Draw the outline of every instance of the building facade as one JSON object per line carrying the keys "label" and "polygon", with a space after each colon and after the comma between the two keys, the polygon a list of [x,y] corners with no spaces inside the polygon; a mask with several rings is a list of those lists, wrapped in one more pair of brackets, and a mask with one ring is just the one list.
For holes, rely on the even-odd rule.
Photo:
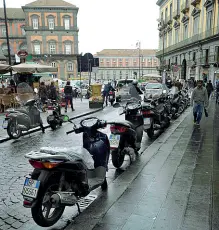
{"label": "building facade", "polygon": [[[99,69],[97,73],[97,78],[101,80],[113,80],[126,78],[141,77],[146,74],[151,73],[157,73],[157,68],[159,64],[159,60],[156,57],[156,50],[152,50],[142,49],[141,50],[135,49],[105,49],[100,52],[98,52],[95,56],[99,58]],[[139,73],[140,70],[140,75]]]}
{"label": "building facade", "polygon": [[157,4],[160,8],[160,15],[158,28],[160,32],[159,35],[160,39],[159,46],[159,50],[156,55],[160,60],[160,69],[161,71],[165,70],[172,76],[179,79],[188,79],[192,78],[199,79],[203,79],[203,76],[207,76],[211,80],[215,79],[219,63],[219,6],[219,2],[215,0],[158,0]]}
{"label": "building facade", "polygon": [[[78,8],[71,4],[61,0],[38,0],[22,7],[22,9],[7,9],[8,24],[9,30],[10,46],[12,55],[16,54],[19,50],[26,50],[31,58],[31,61],[37,62],[43,64],[51,65],[54,67],[58,67],[58,73],[52,73],[54,77],[65,79],[77,77],[77,65],[78,43],[78,35],[77,18]],[[4,52],[7,47],[6,44],[5,30],[3,18],[3,9],[0,13],[1,33],[0,44]]]}

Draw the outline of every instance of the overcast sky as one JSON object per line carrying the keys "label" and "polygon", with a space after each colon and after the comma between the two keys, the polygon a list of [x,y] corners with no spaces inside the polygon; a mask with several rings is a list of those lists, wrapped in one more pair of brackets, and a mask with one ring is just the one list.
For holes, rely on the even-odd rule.
{"label": "overcast sky", "polygon": [[[158,49],[158,42],[157,19],[159,16],[159,8],[156,4],[156,0],[103,0],[65,0],[79,7],[78,21],[79,33],[79,50],[84,53],[87,52],[95,53],[104,49],[120,49],[136,48],[136,42],[140,39],[143,48],[154,49]],[[6,0],[7,7],[20,7],[28,3],[33,2],[32,0]]]}

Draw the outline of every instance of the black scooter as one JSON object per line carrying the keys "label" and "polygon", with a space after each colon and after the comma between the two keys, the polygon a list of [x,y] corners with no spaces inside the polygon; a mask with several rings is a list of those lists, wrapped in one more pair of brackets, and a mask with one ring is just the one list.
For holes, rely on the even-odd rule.
{"label": "black scooter", "polygon": [[161,97],[155,100],[150,100],[145,99],[144,103],[142,105],[142,111],[144,119],[144,131],[147,132],[148,137],[150,138],[154,138],[155,132],[155,130],[162,130],[166,128],[170,125],[170,121],[171,117],[169,112],[169,108],[167,104],[166,105],[166,101],[165,97],[161,96]]}
{"label": "black scooter", "polygon": [[[141,103],[137,99],[133,98],[129,100],[124,108],[124,111],[119,115],[125,114],[125,120],[127,120],[123,122],[118,121],[107,123],[112,125],[110,127],[111,132],[110,139],[109,137],[112,158],[112,162],[115,168],[120,168],[124,161],[125,155],[129,155],[131,158],[137,154],[141,147],[141,143],[143,134],[143,117],[141,111]],[[121,107],[120,103],[116,103],[112,106],[115,108]]]}
{"label": "black scooter", "polygon": [[[48,227],[53,225],[61,218],[66,206],[72,206],[77,205],[80,213],[80,209],[78,203],[80,199],[86,197],[90,192],[100,186],[103,190],[107,189],[106,173],[108,168],[108,163],[110,152],[110,147],[107,135],[97,130],[106,127],[107,123],[96,118],[88,118],[80,121],[80,127],[74,126],[73,130],[66,133],[69,134],[75,132],[76,134],[83,133],[83,147],[57,148],[43,148],[39,151],[34,151],[26,155],[30,163],[34,168],[30,178],[26,178],[23,189],[22,194],[24,198],[24,206],[27,208],[31,208],[32,217],[37,224],[43,227]],[[65,115],[63,121],[69,121],[68,117]]]}
{"label": "black scooter", "polygon": [[58,126],[62,126],[63,121],[63,117],[61,113],[61,107],[59,103],[55,100],[48,100],[48,112],[49,114],[47,118],[47,121],[50,126],[52,130],[56,130]]}

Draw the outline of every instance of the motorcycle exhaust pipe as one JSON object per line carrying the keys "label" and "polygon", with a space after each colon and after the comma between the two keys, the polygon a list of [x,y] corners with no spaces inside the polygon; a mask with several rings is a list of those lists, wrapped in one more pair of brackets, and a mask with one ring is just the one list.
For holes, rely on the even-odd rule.
{"label": "motorcycle exhaust pipe", "polygon": [[54,208],[56,208],[62,206],[72,206],[76,204],[78,200],[74,194],[73,192],[59,192],[51,196],[50,201],[52,204]]}
{"label": "motorcycle exhaust pipe", "polygon": [[28,131],[28,128],[24,125],[17,125],[17,129],[21,130],[22,131]]}

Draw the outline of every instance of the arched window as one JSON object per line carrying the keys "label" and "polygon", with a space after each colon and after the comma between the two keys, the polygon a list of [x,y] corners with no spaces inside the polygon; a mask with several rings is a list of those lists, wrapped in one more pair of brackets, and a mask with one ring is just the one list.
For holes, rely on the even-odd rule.
{"label": "arched window", "polygon": [[55,19],[53,15],[49,15],[48,18],[48,24],[49,30],[54,30],[55,26]]}
{"label": "arched window", "polygon": [[34,15],[31,16],[32,24],[33,29],[38,29],[39,27],[39,16],[34,14]]}
{"label": "arched window", "polygon": [[57,42],[53,40],[51,40],[48,42],[49,48],[49,53],[52,54],[56,54],[57,52],[57,43],[56,45]]}
{"label": "arched window", "polygon": [[70,21],[71,17],[68,15],[64,15],[63,18],[64,22],[63,20],[64,24],[65,30],[70,30],[71,24],[71,19]]}
{"label": "arched window", "polygon": [[67,64],[67,68],[68,72],[72,72],[74,69],[74,64],[72,62],[68,62]]}
{"label": "arched window", "polygon": [[26,43],[22,43],[19,47],[19,50],[23,50],[27,51],[27,44]]}

